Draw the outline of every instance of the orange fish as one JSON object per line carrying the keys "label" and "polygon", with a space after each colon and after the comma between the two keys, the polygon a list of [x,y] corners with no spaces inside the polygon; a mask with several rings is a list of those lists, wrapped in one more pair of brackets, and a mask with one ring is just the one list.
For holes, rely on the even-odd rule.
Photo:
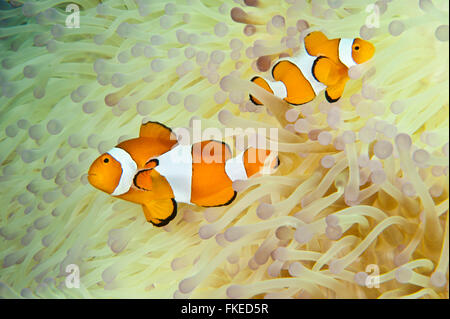
{"label": "orange fish", "polygon": [[[313,100],[321,91],[325,90],[325,96],[328,102],[333,103],[340,99],[343,93],[346,84],[349,79],[348,74],[348,68],[355,65],[363,63],[371,59],[374,54],[375,50],[374,46],[369,42],[359,38],[351,39],[342,38],[340,39],[328,39],[322,32],[316,31],[307,35],[304,40],[304,46],[297,56],[279,59],[272,68],[271,72],[274,82],[259,76],[255,76],[251,81],[255,83],[271,93],[291,104],[295,105],[299,105],[307,103]],[[260,101],[250,95],[250,99],[254,104],[261,105]]]}
{"label": "orange fish", "polygon": [[252,176],[263,173],[266,169],[271,172],[279,163],[278,158],[275,153],[268,150],[250,148],[233,158],[230,148],[225,143],[211,140],[199,142],[192,145],[182,145],[178,143],[177,138],[170,128],[156,122],[147,122],[141,126],[139,137],[122,142],[112,149],[98,157],[92,164],[88,173],[88,179],[91,185],[115,197],[142,205],[146,220],[159,227],[166,225],[177,215],[177,201],[207,207],[222,206],[230,204],[236,198],[236,193],[231,185],[234,180],[244,180]]}

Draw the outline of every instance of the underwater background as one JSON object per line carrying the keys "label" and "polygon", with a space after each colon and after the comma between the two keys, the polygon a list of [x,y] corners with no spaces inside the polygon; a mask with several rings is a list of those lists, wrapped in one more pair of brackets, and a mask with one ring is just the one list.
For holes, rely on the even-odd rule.
{"label": "underwater background", "polygon": [[[449,30],[448,0],[233,0],[150,0],[0,1],[0,297],[11,298],[448,298],[449,236],[448,232],[449,156]],[[192,128],[193,120],[200,120],[203,128],[278,128],[278,146],[281,164],[276,174],[233,184],[239,195],[229,207],[205,208],[182,204],[174,221],[160,229],[147,222],[139,205],[121,201],[94,189],[87,181],[87,170],[94,159],[121,141],[137,136],[142,120],[158,121],[168,126]],[[248,81],[256,74],[265,75],[277,57],[296,54],[305,34],[319,29],[330,38],[362,38],[373,43],[377,51],[369,62],[349,69],[350,79],[340,101],[329,105],[322,93],[310,103],[294,107],[270,97]],[[65,279],[74,272],[70,265],[78,266],[79,287],[71,288]],[[249,91],[267,105],[258,107],[248,102]]]}

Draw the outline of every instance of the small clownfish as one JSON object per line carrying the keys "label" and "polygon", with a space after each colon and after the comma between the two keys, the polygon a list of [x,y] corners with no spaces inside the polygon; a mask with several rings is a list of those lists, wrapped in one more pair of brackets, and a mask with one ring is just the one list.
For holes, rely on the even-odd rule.
{"label": "small clownfish", "polygon": [[112,149],[98,157],[92,164],[88,172],[88,179],[91,185],[115,197],[142,205],[143,211],[147,221],[158,227],[166,225],[177,215],[177,202],[187,203],[207,207],[225,206],[233,202],[237,195],[232,186],[232,182],[236,180],[244,180],[252,176],[267,172],[272,172],[279,164],[278,156],[274,151],[250,148],[235,157],[231,158],[232,153],[228,145],[222,142],[210,140],[188,145],[182,145],[178,143],[177,138],[170,128],[156,122],[148,122],[141,125],[139,137],[122,142]]}
{"label": "small clownfish", "polygon": [[[359,38],[351,39],[342,38],[340,39],[328,39],[322,32],[316,31],[308,34],[304,40],[304,45],[297,56],[284,58],[278,60],[271,69],[271,73],[274,81],[271,81],[259,76],[252,77],[251,81],[278,97],[293,105],[299,105],[307,103],[313,100],[321,91],[325,90],[325,96],[328,102],[331,103],[338,101],[342,95],[346,84],[349,79],[348,74],[348,68],[365,62],[371,59],[374,54],[375,50],[374,46],[369,42]],[[250,100],[257,105],[262,105],[260,101],[250,95]]]}

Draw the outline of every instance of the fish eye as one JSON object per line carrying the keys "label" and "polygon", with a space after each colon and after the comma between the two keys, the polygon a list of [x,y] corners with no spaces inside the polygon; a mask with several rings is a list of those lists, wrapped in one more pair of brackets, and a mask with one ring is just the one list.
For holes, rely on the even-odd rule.
{"label": "fish eye", "polygon": [[103,161],[104,163],[108,163],[109,161],[108,157],[107,159],[106,157]]}
{"label": "fish eye", "polygon": [[359,46],[355,46],[355,50],[359,50]]}

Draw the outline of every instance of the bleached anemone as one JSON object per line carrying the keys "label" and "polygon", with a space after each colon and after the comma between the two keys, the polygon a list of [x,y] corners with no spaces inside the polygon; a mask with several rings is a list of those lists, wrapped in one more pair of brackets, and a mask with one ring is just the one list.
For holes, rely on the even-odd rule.
{"label": "bleached anemone", "polygon": [[[448,0],[395,1],[327,0],[245,1],[181,0],[168,1],[122,0],[72,0],[80,9],[80,28],[65,28],[67,14],[63,0],[3,3],[0,13],[1,90],[0,105],[1,146],[0,295],[4,297],[47,298],[61,297],[222,298],[448,298],[448,167],[449,163],[448,124]],[[162,229],[147,224],[139,206],[114,199],[88,185],[85,173],[93,159],[122,140],[136,136],[143,118],[158,121],[172,127],[189,127],[192,119],[201,119],[203,127],[279,127],[278,146],[282,163],[277,173],[234,184],[240,192],[233,205],[206,209],[193,206],[180,206],[178,216]],[[329,105],[321,94],[312,103],[292,108],[248,81],[255,74],[265,74],[277,57],[296,54],[306,33],[321,29],[329,38],[358,37],[372,41],[377,50],[371,62],[349,69],[350,80],[340,101]],[[65,287],[66,265],[80,266],[80,289]],[[249,92],[265,104],[262,108],[247,103]]]}

